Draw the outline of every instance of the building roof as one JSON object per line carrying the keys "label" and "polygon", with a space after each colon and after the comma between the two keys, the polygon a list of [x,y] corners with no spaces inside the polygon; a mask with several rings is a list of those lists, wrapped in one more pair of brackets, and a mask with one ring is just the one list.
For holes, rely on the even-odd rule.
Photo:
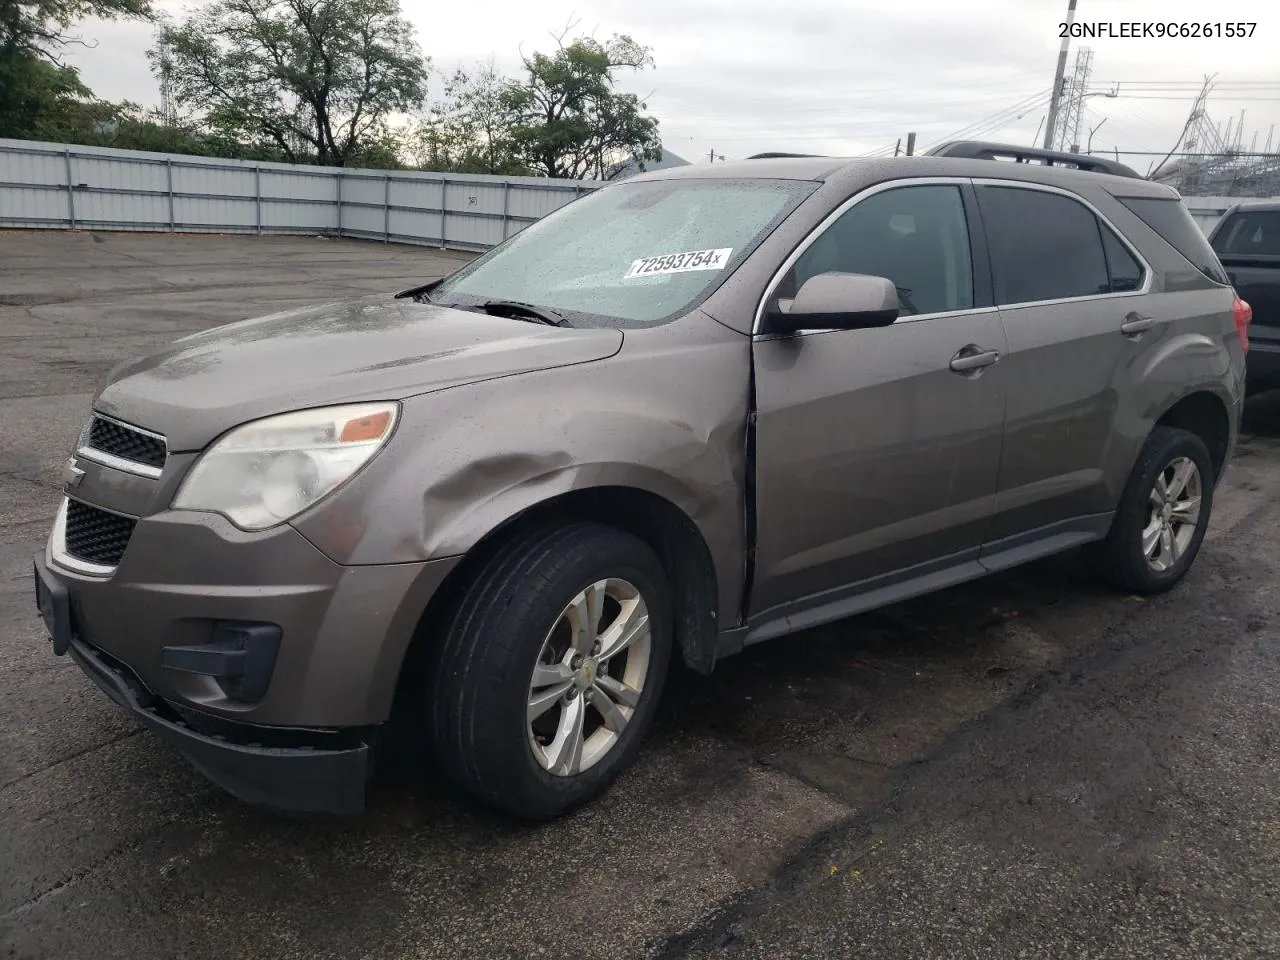
{"label": "building roof", "polygon": [[642,162],[633,160],[616,168],[615,172],[611,179],[615,181],[627,178],[641,173],[662,170],[691,165],[688,161],[664,147],[662,147],[662,160],[647,160]]}

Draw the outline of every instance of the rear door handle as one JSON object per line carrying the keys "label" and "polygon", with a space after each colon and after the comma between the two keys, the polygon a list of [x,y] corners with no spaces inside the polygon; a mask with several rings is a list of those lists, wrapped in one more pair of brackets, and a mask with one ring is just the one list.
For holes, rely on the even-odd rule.
{"label": "rear door handle", "polygon": [[1127,336],[1137,336],[1149,330],[1154,324],[1154,320],[1149,317],[1144,317],[1134,313],[1129,313],[1120,327],[1121,332]]}
{"label": "rear door handle", "polygon": [[958,352],[950,361],[950,370],[959,373],[969,373],[991,365],[997,362],[1000,356],[998,351],[992,350],[984,350],[978,346],[969,345]]}

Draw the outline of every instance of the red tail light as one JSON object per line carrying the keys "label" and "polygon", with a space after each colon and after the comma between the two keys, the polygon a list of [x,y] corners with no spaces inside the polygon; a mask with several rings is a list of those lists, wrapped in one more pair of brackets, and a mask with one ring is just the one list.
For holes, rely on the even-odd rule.
{"label": "red tail light", "polygon": [[1252,307],[1237,295],[1233,304],[1233,316],[1243,349],[1246,353],[1249,349],[1248,328],[1252,318]]}

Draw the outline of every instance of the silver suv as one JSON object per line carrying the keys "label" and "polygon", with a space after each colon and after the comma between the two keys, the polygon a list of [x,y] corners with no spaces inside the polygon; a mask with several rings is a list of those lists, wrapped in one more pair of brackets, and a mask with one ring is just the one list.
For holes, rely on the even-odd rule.
{"label": "silver suv", "polygon": [[69,653],[110,696],[171,742],[206,774],[242,799],[294,810],[347,812],[360,810],[374,754],[393,715],[414,725],[427,763],[482,802],[528,818],[551,818],[599,794],[636,754],[674,655],[699,672],[747,646],[1085,544],[1100,572],[1127,591],[1168,590],[1193,563],[1239,426],[1249,315],[1177,195],[1118,166],[1084,158],[958,142],[930,156],[877,160],[775,158],[665,170],[601,188],[552,214],[444,280],[399,294],[303,308],[190,336],[112,373],[65,469],[66,491],[45,552],[35,560],[37,597],[58,654]]}

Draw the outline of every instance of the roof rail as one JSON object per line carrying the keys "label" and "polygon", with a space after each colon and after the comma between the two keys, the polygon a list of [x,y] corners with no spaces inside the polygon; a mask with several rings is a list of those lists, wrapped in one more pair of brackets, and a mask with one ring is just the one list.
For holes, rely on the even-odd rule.
{"label": "roof rail", "polygon": [[781,152],[765,152],[748,157],[749,160],[764,159],[801,158],[820,158],[821,155],[804,154]]}
{"label": "roof rail", "polygon": [[1022,163],[1037,161],[1047,165],[1074,168],[1090,172],[1110,174],[1129,178],[1144,179],[1136,172],[1124,164],[1098,157],[1037,148],[978,141],[959,140],[944,143],[926,152],[927,156],[996,160],[1009,159]]}

